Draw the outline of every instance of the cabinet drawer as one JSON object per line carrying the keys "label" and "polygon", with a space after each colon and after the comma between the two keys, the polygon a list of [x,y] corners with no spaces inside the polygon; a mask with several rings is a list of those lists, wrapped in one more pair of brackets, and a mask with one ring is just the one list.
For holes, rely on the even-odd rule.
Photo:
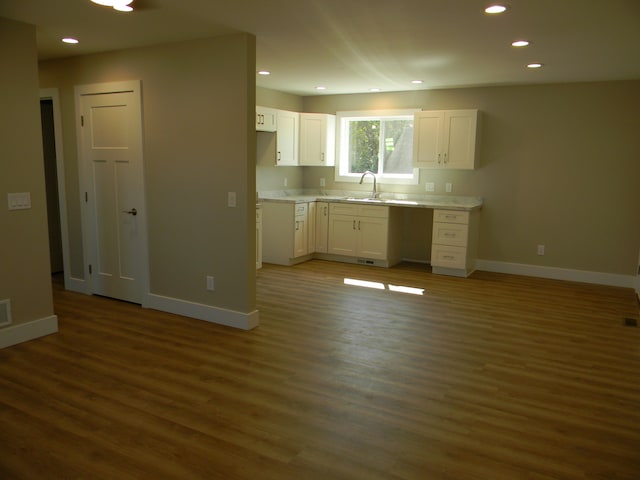
{"label": "cabinet drawer", "polygon": [[298,203],[296,204],[295,205],[295,216],[304,215],[308,214],[307,213],[308,205],[307,203]]}
{"label": "cabinet drawer", "polygon": [[446,245],[432,245],[431,260],[431,266],[462,269],[466,268],[466,248]]}
{"label": "cabinet drawer", "polygon": [[385,206],[364,205],[335,202],[336,203],[330,203],[330,215],[340,215],[361,216],[381,218],[388,218],[389,214],[389,207]]}
{"label": "cabinet drawer", "polygon": [[437,210],[437,208],[434,212],[434,222],[442,222],[464,224],[469,224],[469,211],[441,210]]}
{"label": "cabinet drawer", "polygon": [[435,223],[434,221],[432,243],[442,245],[450,245],[463,247],[467,247],[468,229],[468,225],[449,223]]}

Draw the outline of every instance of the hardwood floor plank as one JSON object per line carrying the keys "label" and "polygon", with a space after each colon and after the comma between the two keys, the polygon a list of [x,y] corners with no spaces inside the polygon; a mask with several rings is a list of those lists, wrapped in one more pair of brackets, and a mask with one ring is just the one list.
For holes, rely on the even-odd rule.
{"label": "hardwood floor plank", "polygon": [[[261,327],[247,332],[151,310],[122,302],[67,292],[54,283],[55,307],[61,329],[57,334],[0,351],[0,476],[1,480],[54,478],[253,479],[351,479],[520,480],[611,479],[638,480],[640,461],[640,329],[623,327],[623,318],[638,318],[638,307],[633,290],[480,272],[465,279],[432,275],[423,265],[404,264],[388,269],[313,261],[291,267],[266,265],[256,275]],[[424,289],[422,296],[391,291],[389,284]],[[377,283],[381,290],[345,284],[345,278]]]}

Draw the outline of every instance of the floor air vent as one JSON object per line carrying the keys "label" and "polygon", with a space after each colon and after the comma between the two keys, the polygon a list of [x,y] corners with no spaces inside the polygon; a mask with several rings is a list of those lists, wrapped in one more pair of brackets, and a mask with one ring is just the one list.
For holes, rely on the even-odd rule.
{"label": "floor air vent", "polygon": [[625,318],[624,321],[624,326],[631,327],[637,327],[638,325],[638,323],[636,319],[630,318]]}
{"label": "floor air vent", "polygon": [[0,327],[5,326],[11,324],[11,313],[10,302],[9,298],[4,300],[0,300]]}

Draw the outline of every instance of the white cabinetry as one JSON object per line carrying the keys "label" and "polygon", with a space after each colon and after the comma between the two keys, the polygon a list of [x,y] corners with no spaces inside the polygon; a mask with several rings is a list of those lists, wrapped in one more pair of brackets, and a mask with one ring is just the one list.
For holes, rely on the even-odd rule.
{"label": "white cabinetry", "polygon": [[276,116],[277,120],[276,153],[276,166],[293,166],[298,165],[299,120],[300,114],[296,112],[277,110]]}
{"label": "white cabinetry", "polygon": [[277,127],[277,111],[278,110],[259,106],[256,106],[256,131],[275,132]]}
{"label": "white cabinetry", "polygon": [[316,226],[315,231],[316,235],[315,246],[315,252],[322,253],[327,253],[328,249],[328,238],[329,216],[329,202],[316,202]]}
{"label": "white cabinetry", "polygon": [[330,203],[329,208],[328,247],[329,254],[353,257],[360,263],[372,263],[376,260],[382,260],[381,266],[388,266],[398,261],[396,250],[397,241],[390,241],[390,231],[394,232],[398,230],[395,224],[390,226],[390,208],[385,206],[377,206],[337,203]]}
{"label": "white cabinetry", "polygon": [[263,262],[285,265],[292,265],[309,259],[308,226],[308,203],[278,202],[265,202],[262,207],[263,221],[262,229],[263,241]]}
{"label": "white cabinetry", "polygon": [[477,130],[478,110],[445,110],[443,111],[424,111],[414,114],[414,126],[413,159],[414,167],[419,168],[475,169],[476,136]]}
{"label": "white cabinetry", "polygon": [[475,264],[477,237],[477,211],[439,210],[435,209],[433,219],[431,262],[433,273],[467,277],[475,268]]}
{"label": "white cabinetry", "polygon": [[323,114],[300,113],[300,125],[299,164],[306,166],[335,166],[335,115]]}
{"label": "white cabinetry", "polygon": [[256,211],[256,269],[262,268],[262,215],[261,206],[257,206]]}

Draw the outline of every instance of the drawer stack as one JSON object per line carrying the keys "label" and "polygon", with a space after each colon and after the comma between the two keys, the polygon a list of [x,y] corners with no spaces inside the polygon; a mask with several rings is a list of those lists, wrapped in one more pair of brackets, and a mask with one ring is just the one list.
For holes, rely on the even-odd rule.
{"label": "drawer stack", "polygon": [[470,248],[472,223],[470,211],[442,210],[434,209],[432,241],[431,262],[434,273],[439,273],[460,276],[467,276],[473,271],[474,265],[474,249]]}

